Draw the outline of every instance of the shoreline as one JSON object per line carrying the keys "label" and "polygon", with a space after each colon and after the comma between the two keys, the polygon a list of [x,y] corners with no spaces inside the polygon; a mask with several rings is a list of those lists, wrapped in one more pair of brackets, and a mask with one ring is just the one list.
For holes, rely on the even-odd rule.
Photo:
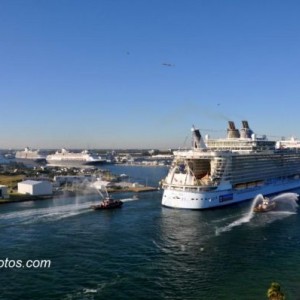
{"label": "shoreline", "polygon": [[[25,202],[34,201],[38,201],[54,199],[58,199],[63,195],[65,194],[67,196],[74,197],[77,195],[81,196],[86,195],[99,195],[93,191],[94,192],[87,192],[83,193],[79,191],[66,190],[66,191],[59,193],[58,193],[51,195],[43,195],[39,196],[27,195],[11,195],[11,198],[3,199],[0,200],[0,205],[5,204],[14,203]],[[121,189],[108,189],[108,193],[114,194],[115,193],[140,193],[157,191],[160,189],[153,187],[129,187],[131,188]]]}

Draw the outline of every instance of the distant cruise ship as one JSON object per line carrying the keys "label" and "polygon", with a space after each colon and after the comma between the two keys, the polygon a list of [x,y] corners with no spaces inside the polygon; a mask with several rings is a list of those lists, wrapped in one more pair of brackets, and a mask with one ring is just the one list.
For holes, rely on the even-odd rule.
{"label": "distant cruise ship", "polygon": [[26,159],[39,161],[40,160],[45,160],[46,158],[46,154],[39,150],[32,150],[28,147],[27,147],[22,151],[17,151],[15,157],[15,158],[20,159]]}
{"label": "distant cruise ship", "polygon": [[292,139],[287,140],[283,140],[283,139],[279,141],[277,141],[276,146],[276,147],[280,149],[284,148],[288,149],[286,148],[296,148],[300,149],[300,140],[297,139],[293,137],[290,138]]}
{"label": "distant cruise ship", "polygon": [[247,121],[242,121],[243,127],[240,131],[236,129],[233,122],[229,122],[226,139],[209,139],[203,140],[199,130],[193,127],[193,146],[191,150],[174,152],[174,160],[167,176],[162,182],[163,191],[162,205],[170,207],[190,209],[204,209],[222,206],[236,203],[253,198],[258,194],[268,195],[300,187],[300,150],[296,148],[282,149],[277,149],[274,141],[268,141],[266,137],[258,138],[250,129]]}
{"label": "distant cruise ship", "polygon": [[47,155],[46,159],[49,164],[98,164],[102,164],[106,162],[106,160],[101,158],[102,157],[96,157],[85,150],[81,152],[70,152],[65,149],[60,150],[62,151],[57,151],[53,154]]}

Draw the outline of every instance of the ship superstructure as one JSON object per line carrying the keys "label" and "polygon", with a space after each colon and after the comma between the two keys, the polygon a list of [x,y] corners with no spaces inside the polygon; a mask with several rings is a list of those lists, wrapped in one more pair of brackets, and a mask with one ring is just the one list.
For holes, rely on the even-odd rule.
{"label": "ship superstructure", "polygon": [[198,129],[193,128],[193,146],[191,150],[173,152],[175,157],[167,176],[163,181],[163,194],[162,205],[173,207],[191,209],[202,209],[227,205],[254,198],[259,193],[265,195],[276,193],[300,187],[300,151],[296,149],[276,149],[274,141],[270,141],[264,136],[259,138],[250,129],[247,121],[242,122],[243,126],[241,130],[236,129],[234,123],[230,120],[227,132],[227,139],[203,139]]}
{"label": "ship superstructure", "polygon": [[39,161],[47,159],[46,158],[46,154],[40,150],[33,150],[28,147],[25,148],[25,149],[21,151],[17,151],[15,157],[15,158],[20,159],[26,159]]}
{"label": "ship superstructure", "polygon": [[106,160],[101,158],[101,157],[90,154],[87,150],[85,150],[81,152],[71,152],[65,149],[60,150],[62,151],[57,151],[53,154],[48,155],[46,158],[47,162],[51,164],[101,164],[106,162]]}
{"label": "ship superstructure", "polygon": [[285,149],[290,148],[288,149],[295,148],[300,149],[300,140],[294,137],[289,138],[291,139],[285,140],[287,139],[282,139],[278,141],[277,140],[276,147],[280,149],[284,148]]}

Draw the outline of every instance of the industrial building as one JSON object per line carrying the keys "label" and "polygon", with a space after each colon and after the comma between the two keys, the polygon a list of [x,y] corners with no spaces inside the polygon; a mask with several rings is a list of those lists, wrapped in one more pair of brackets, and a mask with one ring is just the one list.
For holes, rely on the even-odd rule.
{"label": "industrial building", "polygon": [[53,192],[53,187],[51,182],[47,181],[41,181],[28,180],[18,183],[18,193],[23,194],[27,194],[36,196],[41,195],[51,195]]}

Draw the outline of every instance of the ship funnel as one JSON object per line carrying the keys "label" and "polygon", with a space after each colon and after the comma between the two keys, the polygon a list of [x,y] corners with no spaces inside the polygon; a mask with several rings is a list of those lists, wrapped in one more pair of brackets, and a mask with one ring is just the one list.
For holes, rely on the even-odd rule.
{"label": "ship funnel", "polygon": [[243,119],[242,124],[243,128],[245,129],[249,129],[249,126],[248,121],[244,120]]}
{"label": "ship funnel", "polygon": [[241,134],[241,138],[251,138],[251,137],[253,133],[253,132],[250,128],[248,122],[249,121],[244,121],[246,120],[242,121],[242,126],[243,126],[241,130],[240,129]]}
{"label": "ship funnel", "polygon": [[235,125],[233,121],[229,121],[228,124],[227,134],[227,138],[239,138],[240,136],[239,130],[235,128]]}
{"label": "ship funnel", "polygon": [[196,149],[205,149],[206,147],[205,143],[204,142],[200,133],[199,129],[197,129],[193,126],[191,130],[193,133],[193,148]]}

